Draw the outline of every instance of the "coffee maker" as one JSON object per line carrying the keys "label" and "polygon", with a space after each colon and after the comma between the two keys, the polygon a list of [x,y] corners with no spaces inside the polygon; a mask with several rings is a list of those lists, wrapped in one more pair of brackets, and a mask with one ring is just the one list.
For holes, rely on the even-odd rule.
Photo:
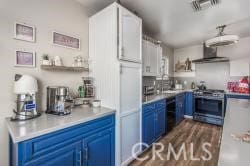
{"label": "coffee maker", "polygon": [[50,86],[48,87],[47,88],[47,108],[46,113],[58,115],[67,115],[71,113],[73,105],[73,101],[69,94],[69,89],[68,87],[60,86]]}
{"label": "coffee maker", "polygon": [[11,119],[11,120],[16,121],[26,120],[35,118],[41,115],[37,110],[36,94],[38,91],[37,80],[33,77],[29,75],[20,75],[16,74],[15,77],[14,89],[14,93],[15,93],[17,98],[16,103],[16,109],[13,109],[14,115]]}
{"label": "coffee maker", "polygon": [[85,90],[85,97],[87,98],[91,98],[95,97],[95,92],[93,82],[93,78],[91,77],[82,77],[83,83],[84,85],[83,86]]}

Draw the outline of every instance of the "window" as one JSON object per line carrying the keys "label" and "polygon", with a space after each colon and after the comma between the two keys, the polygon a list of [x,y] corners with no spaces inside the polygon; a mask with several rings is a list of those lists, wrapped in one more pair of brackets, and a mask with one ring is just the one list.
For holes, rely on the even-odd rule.
{"label": "window", "polygon": [[161,73],[168,76],[169,74],[169,61],[168,57],[164,56],[163,58],[162,56],[161,67]]}
{"label": "window", "polygon": [[158,76],[157,77],[157,78],[155,79],[160,80],[162,79],[162,75],[163,75],[163,79],[168,79],[169,75],[169,58],[167,56],[163,56],[161,60],[161,69],[160,73],[162,73]]}

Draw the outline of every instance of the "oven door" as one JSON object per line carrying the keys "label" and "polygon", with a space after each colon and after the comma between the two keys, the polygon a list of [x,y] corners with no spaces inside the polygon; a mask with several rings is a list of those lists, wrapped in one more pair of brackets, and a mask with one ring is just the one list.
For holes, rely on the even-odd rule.
{"label": "oven door", "polygon": [[203,115],[211,117],[217,117],[223,118],[224,116],[224,99],[220,98],[215,99],[217,98],[200,97],[195,97],[195,114],[199,115]]}

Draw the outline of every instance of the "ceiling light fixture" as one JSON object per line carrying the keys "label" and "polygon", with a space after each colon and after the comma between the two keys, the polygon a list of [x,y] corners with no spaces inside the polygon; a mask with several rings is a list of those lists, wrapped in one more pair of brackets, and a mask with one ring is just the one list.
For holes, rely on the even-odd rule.
{"label": "ceiling light fixture", "polygon": [[226,25],[221,25],[223,26],[219,26],[215,29],[218,29],[219,32],[217,36],[213,38],[206,41],[205,43],[207,47],[213,47],[226,46],[234,44],[238,42],[239,41],[239,37],[236,35],[228,35],[224,33],[224,28],[225,30]]}

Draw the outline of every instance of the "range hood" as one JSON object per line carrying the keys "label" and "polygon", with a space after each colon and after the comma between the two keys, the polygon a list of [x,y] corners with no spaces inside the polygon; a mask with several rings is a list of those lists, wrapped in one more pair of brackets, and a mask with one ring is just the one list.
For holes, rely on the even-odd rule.
{"label": "range hood", "polygon": [[203,58],[191,61],[194,63],[199,63],[197,64],[205,63],[209,63],[224,62],[229,62],[229,58],[225,57],[218,57],[217,54],[217,48],[215,47],[206,47],[204,43],[203,50]]}

